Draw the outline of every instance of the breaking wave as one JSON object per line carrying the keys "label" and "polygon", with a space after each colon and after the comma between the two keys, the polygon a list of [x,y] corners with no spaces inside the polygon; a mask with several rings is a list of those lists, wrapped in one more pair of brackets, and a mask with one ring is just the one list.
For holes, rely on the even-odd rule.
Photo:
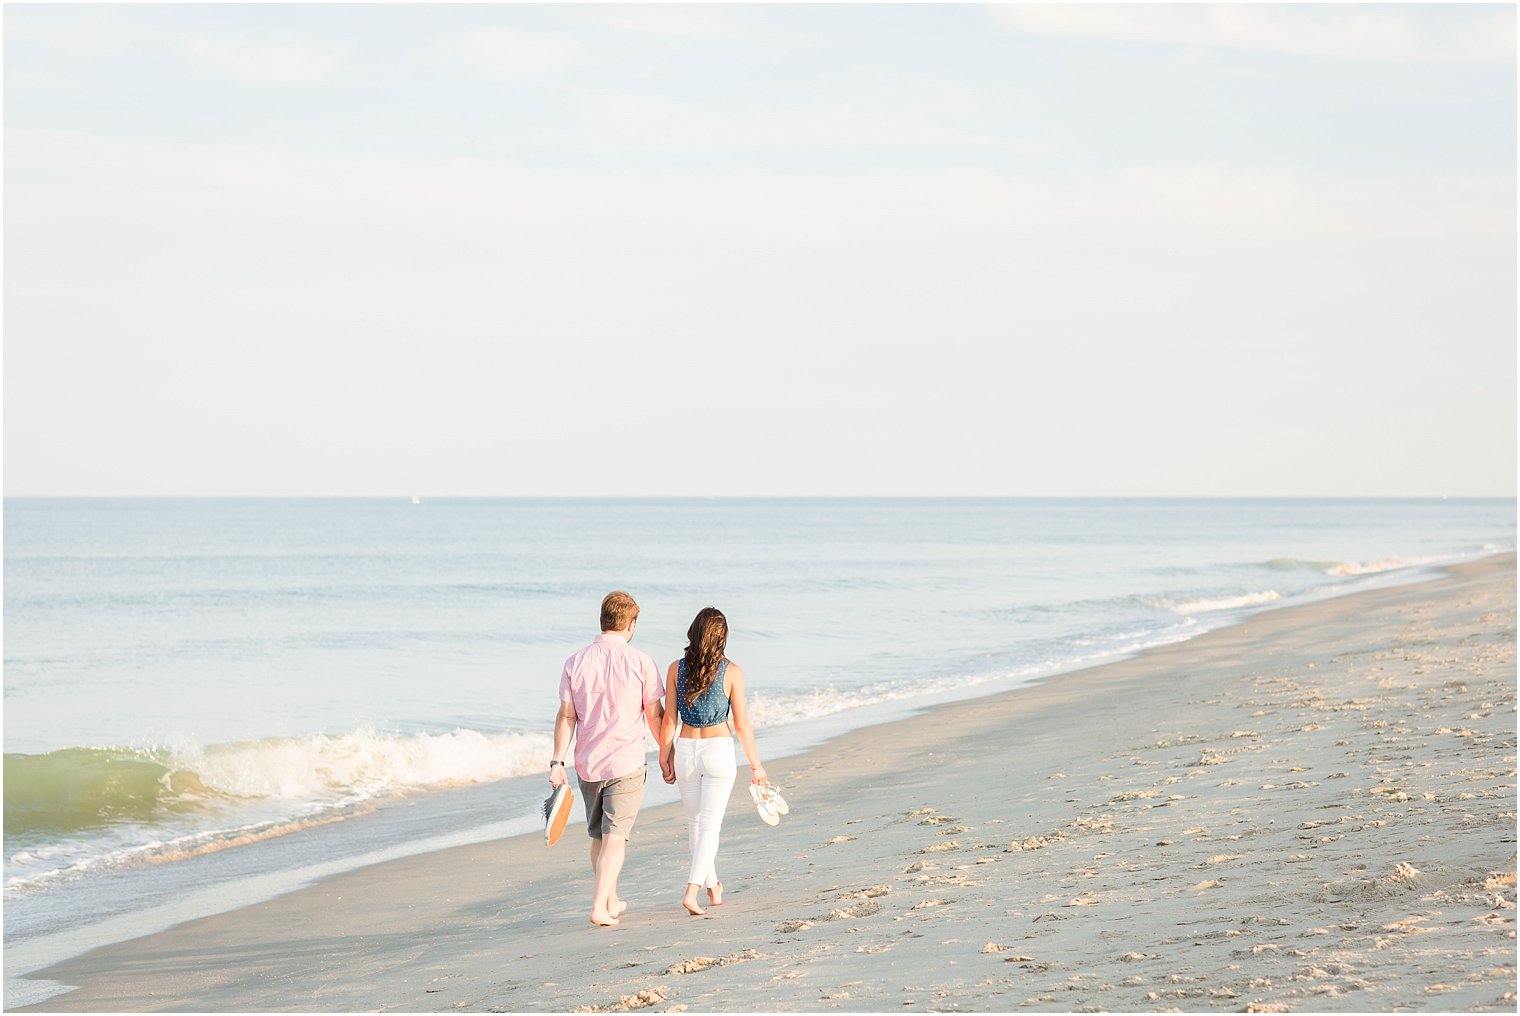
{"label": "breaking wave", "polygon": [[1142,600],[1149,605],[1184,615],[1188,615],[1265,605],[1283,599],[1282,594],[1275,590],[1269,590],[1233,595],[1176,599],[1163,597],[1147,597]]}
{"label": "breaking wave", "polygon": [[1405,558],[1395,557],[1367,562],[1337,562],[1324,569],[1326,575],[1341,577],[1376,574],[1405,568],[1451,562],[1453,555],[1431,555],[1419,557]]}
{"label": "breaking wave", "polygon": [[4,820],[7,837],[24,832],[78,832],[123,821],[146,822],[257,799],[313,808],[338,806],[419,789],[499,780],[536,771],[551,748],[547,733],[485,733],[462,729],[446,733],[402,735],[362,729],[343,735],[314,735],[214,745],[197,749],[71,747],[37,755],[7,753],[4,757]]}
{"label": "breaking wave", "polygon": [[1264,562],[1262,566],[1271,569],[1285,571],[1291,571],[1300,570],[1331,574],[1333,569],[1344,566],[1344,562],[1333,560],[1309,560],[1291,557],[1277,557]]}

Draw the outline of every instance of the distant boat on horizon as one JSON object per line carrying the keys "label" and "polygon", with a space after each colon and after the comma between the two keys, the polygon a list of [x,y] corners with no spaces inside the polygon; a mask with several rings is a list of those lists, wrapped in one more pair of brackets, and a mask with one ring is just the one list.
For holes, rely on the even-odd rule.
{"label": "distant boat on horizon", "polygon": [[420,504],[421,500],[419,496],[413,495],[411,499],[411,503],[415,505]]}

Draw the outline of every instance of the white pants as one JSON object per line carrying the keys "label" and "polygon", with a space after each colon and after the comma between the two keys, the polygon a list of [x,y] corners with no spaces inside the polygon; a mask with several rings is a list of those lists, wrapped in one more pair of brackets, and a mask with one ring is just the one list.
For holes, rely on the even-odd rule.
{"label": "white pants", "polygon": [[715,864],[722,822],[730,794],[736,779],[735,749],[731,736],[704,739],[677,738],[674,761],[677,783],[686,812],[690,847],[690,867],[687,882],[709,888],[719,885]]}

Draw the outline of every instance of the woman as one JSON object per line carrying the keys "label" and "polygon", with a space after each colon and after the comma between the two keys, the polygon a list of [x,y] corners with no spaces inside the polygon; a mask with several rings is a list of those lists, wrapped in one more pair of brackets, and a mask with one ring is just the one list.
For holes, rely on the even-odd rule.
{"label": "woman", "polygon": [[723,816],[737,773],[730,723],[750,762],[752,783],[764,786],[768,778],[759,758],[744,697],[744,675],[741,667],[724,657],[729,628],[724,614],[712,606],[698,612],[689,629],[685,657],[670,664],[667,675],[667,698],[661,733],[661,768],[666,781],[677,783],[687,815],[690,850],[690,868],[682,905],[695,917],[706,913],[697,900],[705,887],[712,906],[721,904],[722,885],[714,868]]}

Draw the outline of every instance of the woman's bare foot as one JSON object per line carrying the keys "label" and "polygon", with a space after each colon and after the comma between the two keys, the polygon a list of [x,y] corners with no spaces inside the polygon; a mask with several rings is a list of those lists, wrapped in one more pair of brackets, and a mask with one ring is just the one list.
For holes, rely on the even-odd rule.
{"label": "woman's bare foot", "polygon": [[683,907],[693,916],[701,916],[707,912],[700,907],[697,901],[697,894],[700,887],[695,884],[688,884],[686,892],[682,900]]}
{"label": "woman's bare foot", "polygon": [[609,909],[610,914],[614,918],[620,918],[623,913],[627,910],[629,905],[627,900],[619,899],[613,902]]}
{"label": "woman's bare foot", "polygon": [[616,917],[607,912],[601,912],[593,911],[590,916],[590,922],[593,926],[602,927],[609,927],[616,926],[620,923]]}
{"label": "woman's bare foot", "polygon": [[721,882],[707,889],[711,906],[718,906],[722,904],[722,895],[723,887]]}

